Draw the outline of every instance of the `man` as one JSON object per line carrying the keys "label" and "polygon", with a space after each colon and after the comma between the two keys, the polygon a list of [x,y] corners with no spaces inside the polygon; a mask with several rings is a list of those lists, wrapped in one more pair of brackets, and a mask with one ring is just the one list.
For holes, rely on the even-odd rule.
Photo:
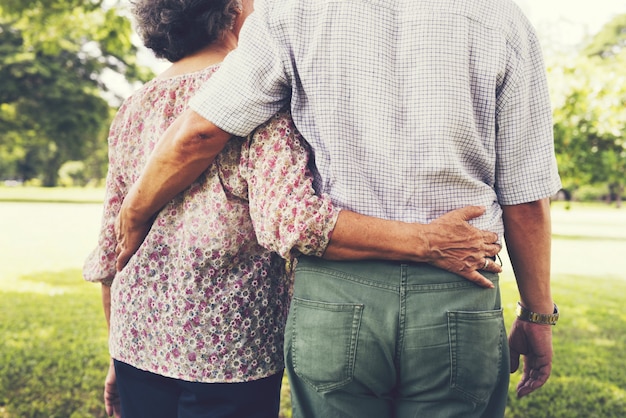
{"label": "man", "polygon": [[[559,316],[550,291],[550,196],[560,188],[553,147],[551,113],[541,53],[535,33],[517,7],[508,0],[443,1],[417,0],[266,0],[257,0],[256,9],[243,27],[238,48],[224,63],[225,70],[214,76],[159,143],[148,167],[125,201],[120,219],[120,267],[124,264],[148,228],[150,216],[206,168],[232,135],[246,135],[289,102],[296,125],[311,145],[318,171],[316,190],[329,194],[335,205],[366,215],[451,228],[440,216],[467,205],[484,206],[487,210],[472,225],[505,236],[520,295],[520,312],[509,335],[511,372],[517,369],[520,353],[525,356],[523,376],[517,390],[522,397],[546,383],[552,364],[551,326]],[[503,417],[510,371],[496,274],[482,271],[496,286],[488,290],[472,284],[470,275],[493,264],[484,254],[458,274],[432,257],[406,264],[377,261],[340,262],[304,257],[299,262],[286,338],[286,358],[295,417]]]}

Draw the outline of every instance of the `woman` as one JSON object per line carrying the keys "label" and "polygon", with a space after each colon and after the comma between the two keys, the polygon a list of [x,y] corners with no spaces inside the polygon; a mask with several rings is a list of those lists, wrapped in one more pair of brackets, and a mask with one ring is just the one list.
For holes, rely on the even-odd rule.
{"label": "woman", "polygon": [[[283,261],[257,244],[246,201],[237,196],[245,193],[244,184],[236,177],[241,141],[235,141],[209,170],[184,193],[168,205],[157,218],[143,246],[125,269],[116,275],[114,221],[123,197],[140,172],[156,140],[174,118],[182,111],[199,86],[213,74],[227,53],[235,47],[242,23],[254,6],[251,0],[140,0],[134,2],[133,12],[145,45],[174,64],[124,102],[112,124],[109,137],[110,160],[102,228],[99,244],[86,262],[84,272],[87,281],[101,281],[105,311],[110,322],[110,350],[112,361],[105,388],[105,404],[109,415],[132,417],[193,417],[197,416],[274,417],[278,415],[280,386],[282,375],[282,330],[288,306],[289,281],[285,278]],[[119,390],[121,405],[117,398],[115,381]],[[328,216],[331,220],[337,214],[329,210]]]}
{"label": "woman", "polygon": [[[360,258],[369,256],[409,259],[419,251],[406,224],[375,220],[335,209],[326,198],[314,196],[307,167],[307,156],[287,114],[278,115],[258,131],[252,142],[233,139],[213,164],[195,183],[161,210],[141,247],[122,271],[116,272],[114,222],[125,194],[141,172],[157,138],[187,106],[187,101],[216,70],[228,52],[236,46],[240,27],[253,6],[251,0],[137,0],[133,10],[143,42],[159,56],[173,62],[172,66],[125,101],[111,126],[109,138],[110,161],[102,227],[98,246],[85,263],[85,280],[102,283],[103,303],[110,329],[110,351],[112,360],[105,384],[105,403],[108,415],[131,417],[277,417],[283,365],[283,330],[288,307],[291,282],[280,257],[257,244],[255,227],[263,243],[288,259],[293,251],[335,258]],[[360,230],[382,231],[355,239],[353,235],[357,222]]]}

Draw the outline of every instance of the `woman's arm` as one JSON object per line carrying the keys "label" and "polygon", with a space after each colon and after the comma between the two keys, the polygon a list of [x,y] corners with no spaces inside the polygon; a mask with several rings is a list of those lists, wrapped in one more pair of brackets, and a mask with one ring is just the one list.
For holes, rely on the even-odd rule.
{"label": "woman's arm", "polygon": [[[116,418],[121,418],[121,405],[119,395],[117,388],[115,371],[113,363],[113,359],[110,359],[109,366],[104,384],[104,397],[105,409],[108,416],[113,416]],[[110,325],[110,309],[111,305],[110,296],[110,285],[101,284],[102,293],[102,301],[103,307],[108,329]]]}

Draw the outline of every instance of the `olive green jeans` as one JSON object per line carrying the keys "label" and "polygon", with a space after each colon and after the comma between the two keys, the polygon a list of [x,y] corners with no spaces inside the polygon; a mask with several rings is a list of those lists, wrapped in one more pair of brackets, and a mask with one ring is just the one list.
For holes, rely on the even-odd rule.
{"label": "olive green jeans", "polygon": [[441,418],[503,417],[505,408],[509,377],[509,356],[501,306],[497,274],[484,273],[496,284],[495,289],[483,289],[458,276],[425,264],[404,264],[378,261],[338,262],[303,256],[297,266],[293,298],[288,319],[285,340],[286,366],[291,389],[294,418],[367,418],[408,417]]}

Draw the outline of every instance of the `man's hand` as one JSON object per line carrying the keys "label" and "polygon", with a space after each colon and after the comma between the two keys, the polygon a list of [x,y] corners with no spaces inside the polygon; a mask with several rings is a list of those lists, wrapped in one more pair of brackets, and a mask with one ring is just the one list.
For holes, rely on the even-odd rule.
{"label": "man's hand", "polygon": [[126,265],[130,259],[141,245],[148,233],[152,225],[152,219],[146,222],[139,221],[131,215],[131,211],[123,204],[115,224],[115,231],[117,244],[115,252],[117,256],[116,267],[117,271],[121,271]]}
{"label": "man's hand", "polygon": [[520,354],[524,357],[522,378],[517,387],[517,394],[519,398],[527,395],[545,384],[551,373],[553,353],[552,344],[552,326],[532,323],[523,321],[516,319],[513,324],[509,337],[509,341],[511,374],[518,370]]}
{"label": "man's hand", "polygon": [[476,206],[469,206],[452,211],[438,218],[426,226],[425,236],[429,247],[429,252],[427,256],[427,262],[435,266],[459,275],[482,287],[493,288],[493,283],[480,274],[479,270],[497,273],[502,271],[501,267],[491,259],[501,250],[501,246],[497,244],[498,236],[492,232],[480,230],[470,225],[468,221],[481,215],[485,212],[484,208]]}
{"label": "man's hand", "polygon": [[106,413],[108,416],[112,416],[116,418],[121,418],[121,405],[118,390],[117,391],[116,376],[113,362],[111,359],[108,372],[105,379],[104,386],[104,400]]}

